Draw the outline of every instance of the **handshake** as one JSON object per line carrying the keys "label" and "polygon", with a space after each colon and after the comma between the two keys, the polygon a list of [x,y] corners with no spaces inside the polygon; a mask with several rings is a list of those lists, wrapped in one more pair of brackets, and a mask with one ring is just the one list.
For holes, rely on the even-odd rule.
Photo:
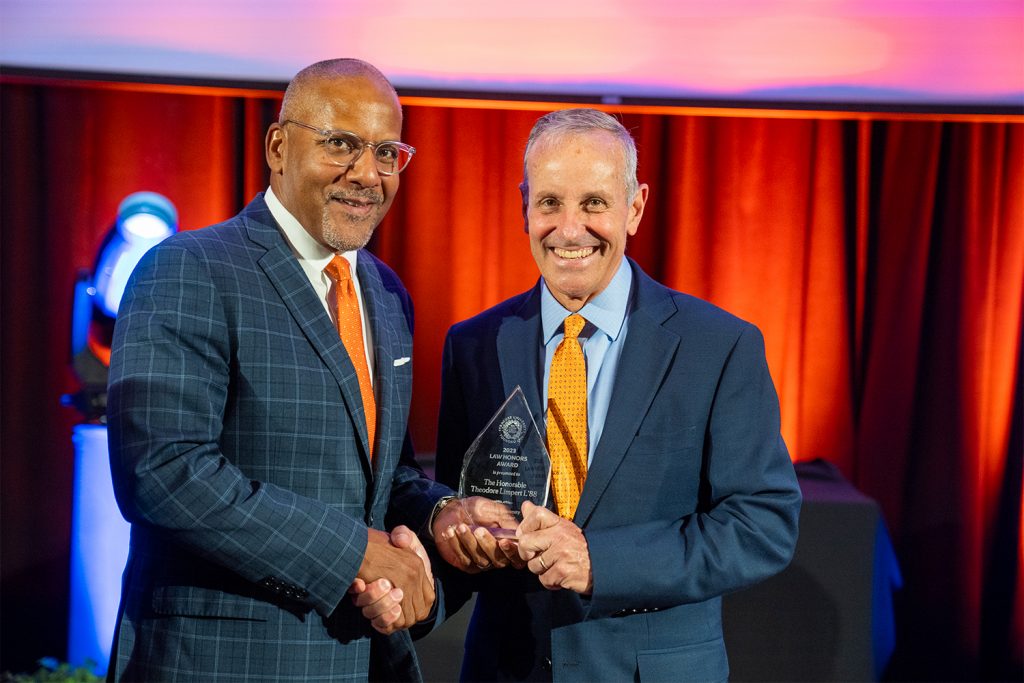
{"label": "handshake", "polygon": [[[511,567],[528,570],[537,575],[542,585],[551,590],[566,589],[587,595],[592,592],[593,580],[587,543],[580,527],[546,509],[528,502],[522,503],[522,522],[503,504],[480,497],[470,497],[447,505],[436,515],[430,531],[441,557],[450,564],[470,574],[497,568]],[[416,535],[405,526],[398,526],[390,534],[371,529],[364,561],[349,591],[356,605],[379,632],[387,634],[407,628],[427,618],[435,599],[434,582],[428,555]]]}

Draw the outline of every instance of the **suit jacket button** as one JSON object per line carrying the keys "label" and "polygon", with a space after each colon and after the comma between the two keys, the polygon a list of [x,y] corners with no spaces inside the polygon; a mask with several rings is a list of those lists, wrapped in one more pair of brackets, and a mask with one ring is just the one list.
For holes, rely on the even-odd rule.
{"label": "suit jacket button", "polygon": [[543,670],[548,672],[552,671],[552,661],[550,657],[545,657],[541,664]]}

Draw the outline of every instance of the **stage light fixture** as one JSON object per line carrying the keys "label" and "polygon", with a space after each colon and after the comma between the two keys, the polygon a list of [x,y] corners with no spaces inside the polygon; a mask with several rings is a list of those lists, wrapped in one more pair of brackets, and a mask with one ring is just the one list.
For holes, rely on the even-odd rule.
{"label": "stage light fixture", "polygon": [[120,204],[114,229],[110,231],[100,251],[94,271],[97,303],[109,317],[115,318],[129,276],[140,259],[150,248],[175,232],[177,228],[177,213],[173,205],[165,196],[152,192],[137,192],[126,197]]}
{"label": "stage light fixture", "polygon": [[165,196],[152,192],[135,192],[120,203],[116,219],[102,241],[92,270],[78,273],[72,305],[71,361],[81,386],[77,393],[63,396],[63,403],[78,409],[84,420],[74,427],[72,440],[75,454],[72,515],[68,659],[75,666],[93,663],[97,675],[103,676],[107,668],[120,593],[120,576],[127,558],[130,528],[118,510],[113,492],[107,443],[106,392],[114,322],[129,276],[147,250],[177,231],[178,215],[174,206]]}
{"label": "stage light fixture", "polygon": [[80,271],[75,286],[72,310],[71,353],[73,367],[82,386],[79,392],[64,397],[64,404],[73,406],[81,412],[87,422],[105,424],[106,387],[114,322],[130,274],[147,251],[178,229],[178,212],[168,198],[155,192],[143,191],[130,194],[120,203],[115,222],[108,230],[101,244],[92,271]]}

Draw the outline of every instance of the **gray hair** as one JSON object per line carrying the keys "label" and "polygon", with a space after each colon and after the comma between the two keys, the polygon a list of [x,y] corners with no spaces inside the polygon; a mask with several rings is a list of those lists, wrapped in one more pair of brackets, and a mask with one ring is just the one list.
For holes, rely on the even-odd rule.
{"label": "gray hair", "polygon": [[382,72],[367,62],[353,58],[338,58],[317,62],[302,69],[290,80],[283,97],[278,122],[283,124],[286,118],[293,115],[292,109],[296,106],[295,102],[301,100],[303,91],[310,85],[318,81],[336,78],[364,78],[379,83],[392,93],[397,101],[399,97],[393,86]]}
{"label": "gray hair", "polygon": [[582,108],[554,111],[543,116],[535,123],[529,135],[524,153],[522,190],[525,202],[528,191],[528,180],[526,162],[532,149],[541,138],[584,134],[596,131],[606,131],[615,136],[622,150],[624,162],[623,175],[628,199],[632,200],[639,187],[637,176],[638,157],[636,143],[629,131],[615,118],[606,113],[594,109]]}

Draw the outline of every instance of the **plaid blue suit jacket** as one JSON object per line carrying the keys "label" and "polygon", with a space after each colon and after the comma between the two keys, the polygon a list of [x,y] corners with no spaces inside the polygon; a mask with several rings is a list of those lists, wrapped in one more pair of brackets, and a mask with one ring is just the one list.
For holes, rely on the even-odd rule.
{"label": "plaid blue suit jacket", "polygon": [[375,458],[369,459],[366,425],[355,372],[331,320],[279,230],[261,195],[234,218],[218,225],[173,236],[149,252],[138,265],[126,290],[115,329],[108,400],[111,465],[117,500],[133,531],[109,675],[117,680],[234,680],[319,681],[365,680],[370,670],[371,644],[379,675],[387,680],[420,678],[408,632],[385,638],[374,633],[345,595],[365,553],[366,528],[405,523],[415,530],[422,528],[436,500],[451,491],[427,479],[414,461],[406,429],[412,382],[412,310],[410,298],[395,274],[375,257],[361,250],[357,267],[375,347],[378,430]]}

